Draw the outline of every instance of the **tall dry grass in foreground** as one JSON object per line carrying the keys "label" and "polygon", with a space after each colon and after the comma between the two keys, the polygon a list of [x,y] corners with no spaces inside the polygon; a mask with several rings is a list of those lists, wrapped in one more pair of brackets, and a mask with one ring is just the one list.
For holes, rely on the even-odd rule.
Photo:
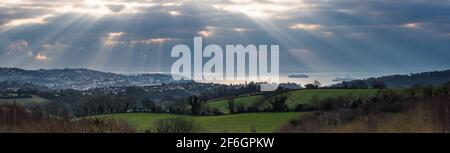
{"label": "tall dry grass in foreground", "polygon": [[29,111],[25,109],[21,106],[13,104],[9,104],[5,105],[0,105],[0,133],[130,133],[135,131],[127,122],[118,120],[108,120],[86,119],[73,120],[65,119],[49,115],[43,112],[39,111]]}
{"label": "tall dry grass in foreground", "polygon": [[393,107],[380,103],[377,107],[371,106],[367,109],[363,107],[356,109],[342,109],[326,112],[318,112],[311,115],[302,117],[297,120],[294,120],[282,127],[279,132],[290,133],[294,132],[303,133],[446,133],[450,132],[450,96],[432,96],[434,97],[419,99],[412,99],[398,103],[395,109],[400,111],[386,111]]}

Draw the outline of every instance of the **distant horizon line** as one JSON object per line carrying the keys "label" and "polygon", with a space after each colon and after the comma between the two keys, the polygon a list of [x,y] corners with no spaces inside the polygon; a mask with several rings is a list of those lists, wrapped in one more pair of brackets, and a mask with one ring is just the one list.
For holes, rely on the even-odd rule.
{"label": "distant horizon line", "polygon": [[[13,68],[32,71],[43,70],[62,70],[66,69],[73,70],[82,69],[101,72],[106,73],[110,73],[127,75],[138,74],[169,74],[170,76],[171,72],[169,71],[166,72],[162,71],[116,71],[102,70],[94,68],[82,67],[75,67],[55,68],[26,68],[18,67],[4,66],[0,66],[0,68]],[[438,68],[431,70],[421,70],[405,72],[397,71],[350,71],[344,71],[332,70],[328,71],[324,70],[320,71],[314,71],[310,70],[294,72],[280,72],[281,74],[290,75],[294,74],[313,73],[368,73],[366,74],[373,73],[396,73],[392,75],[401,75],[408,74],[423,73],[428,72],[445,71],[450,70],[450,66],[449,68]]]}

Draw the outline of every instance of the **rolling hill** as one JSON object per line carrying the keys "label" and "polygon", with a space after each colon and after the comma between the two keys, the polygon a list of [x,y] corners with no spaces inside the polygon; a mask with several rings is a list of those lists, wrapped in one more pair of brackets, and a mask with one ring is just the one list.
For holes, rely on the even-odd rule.
{"label": "rolling hill", "polygon": [[46,87],[52,89],[70,89],[83,90],[102,87],[119,86],[145,86],[158,85],[164,83],[168,83],[175,82],[170,75],[165,74],[153,73],[130,75],[111,73],[98,71],[87,69],[52,69],[26,70],[18,68],[6,68],[0,67],[0,82],[7,81],[14,82],[27,83],[31,83],[34,85]]}
{"label": "rolling hill", "polygon": [[[323,99],[344,96],[348,96],[366,98],[376,95],[378,89],[305,89],[303,90],[296,90],[288,92],[288,98],[287,103],[290,108],[295,108],[296,105],[301,104],[312,104],[312,102]],[[249,106],[256,102],[260,101],[264,101],[262,95],[252,95],[254,96],[239,97],[235,99],[235,105],[238,106],[242,105],[243,106]],[[228,102],[225,98],[221,100],[208,102],[207,105],[213,108],[217,108],[224,113],[229,113]]]}
{"label": "rolling hill", "polygon": [[[414,73],[402,75],[394,75],[386,76],[375,78],[371,78],[360,80],[356,80],[347,82],[347,84],[352,84],[361,83],[362,80],[367,86],[371,86],[372,83],[376,81],[382,82],[389,88],[404,88],[411,87],[417,85],[440,85],[450,81],[450,70],[446,70],[444,71],[435,71],[418,73]],[[340,84],[332,85],[338,87],[342,87],[344,83],[338,83]]]}

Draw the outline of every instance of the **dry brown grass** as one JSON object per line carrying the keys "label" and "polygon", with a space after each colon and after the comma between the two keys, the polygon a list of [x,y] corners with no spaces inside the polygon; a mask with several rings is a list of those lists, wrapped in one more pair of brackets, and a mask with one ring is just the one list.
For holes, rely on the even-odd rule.
{"label": "dry brown grass", "polygon": [[450,116],[450,96],[436,96],[425,99],[407,101],[409,107],[404,111],[394,113],[377,111],[368,113],[357,110],[346,109],[327,112],[321,112],[310,116],[304,117],[283,126],[280,131],[288,133],[294,132],[303,133],[445,133],[449,132]]}

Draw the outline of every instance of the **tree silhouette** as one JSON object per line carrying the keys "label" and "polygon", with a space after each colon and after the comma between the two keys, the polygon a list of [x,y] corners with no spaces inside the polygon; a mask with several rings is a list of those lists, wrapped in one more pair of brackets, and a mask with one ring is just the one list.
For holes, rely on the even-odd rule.
{"label": "tree silhouette", "polygon": [[231,96],[228,100],[229,108],[229,110],[231,114],[235,113],[235,102],[233,98]]}
{"label": "tree silhouette", "polygon": [[286,103],[286,102],[288,98],[289,97],[285,94],[281,94],[278,96],[274,97],[274,98],[270,103],[272,106],[274,111],[284,111],[288,109],[288,107]]}
{"label": "tree silhouette", "polygon": [[385,89],[387,87],[385,83],[379,80],[376,80],[372,82],[372,88],[377,89]]}
{"label": "tree silhouette", "polygon": [[200,109],[202,103],[199,97],[197,96],[191,96],[188,101],[191,107],[192,113],[192,115],[199,115]]}

